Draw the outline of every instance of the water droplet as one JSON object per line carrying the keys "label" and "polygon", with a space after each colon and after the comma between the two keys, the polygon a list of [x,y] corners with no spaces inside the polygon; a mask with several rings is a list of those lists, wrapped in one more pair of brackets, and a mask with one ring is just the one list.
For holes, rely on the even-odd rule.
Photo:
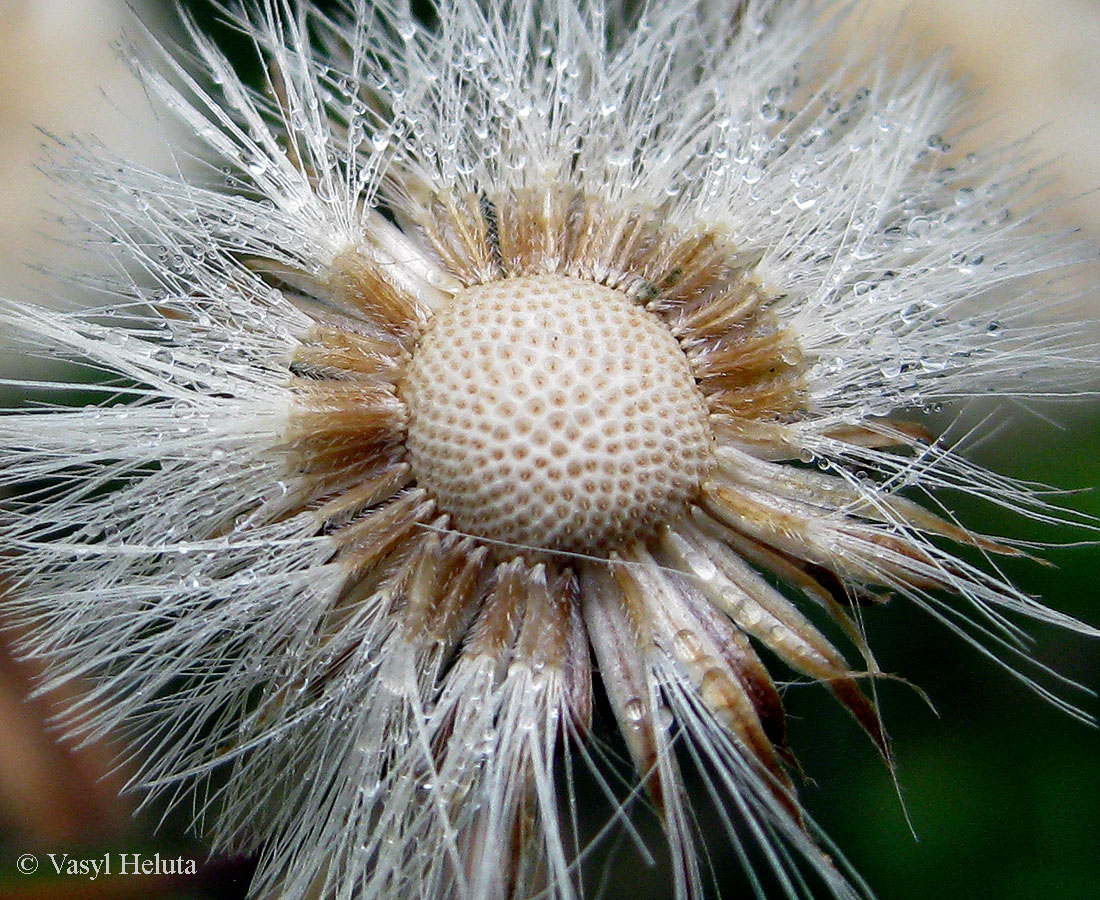
{"label": "water droplet", "polygon": [[905,324],[910,324],[918,318],[923,310],[921,304],[917,303],[910,303],[901,310],[900,317]]}
{"label": "water droplet", "polygon": [[681,629],[673,636],[673,646],[676,653],[681,659],[687,662],[695,662],[706,656],[703,648],[694,632],[688,629]]}
{"label": "water droplet", "polygon": [[766,122],[776,122],[780,117],[781,109],[770,103],[764,103],[759,109],[760,117]]}
{"label": "water droplet", "polygon": [[626,702],[623,707],[623,713],[628,722],[637,724],[643,721],[646,717],[646,705],[640,698],[635,698]]}
{"label": "water droplet", "polygon": [[263,176],[267,171],[269,167],[269,161],[262,154],[244,151],[240,155],[241,163],[249,174],[255,177]]}
{"label": "water droplet", "polygon": [[906,230],[909,236],[917,238],[925,237],[931,229],[931,222],[927,217],[921,216],[915,216],[907,225]]}

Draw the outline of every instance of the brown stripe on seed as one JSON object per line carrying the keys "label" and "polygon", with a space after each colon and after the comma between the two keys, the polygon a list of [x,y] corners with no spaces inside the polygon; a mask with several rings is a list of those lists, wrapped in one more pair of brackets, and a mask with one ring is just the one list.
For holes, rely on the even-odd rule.
{"label": "brown stripe on seed", "polygon": [[414,296],[398,287],[393,279],[387,276],[385,264],[357,248],[351,248],[338,255],[330,265],[327,285],[336,304],[365,316],[384,333],[404,344],[411,345],[430,316],[430,310]]}

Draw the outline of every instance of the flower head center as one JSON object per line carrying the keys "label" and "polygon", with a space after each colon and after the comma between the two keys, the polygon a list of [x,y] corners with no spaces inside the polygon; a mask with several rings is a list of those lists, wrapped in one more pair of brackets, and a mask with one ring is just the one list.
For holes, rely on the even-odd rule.
{"label": "flower head center", "polygon": [[463,290],[431,321],[412,358],[400,390],[410,412],[407,446],[416,479],[433,494],[455,528],[484,538],[545,548],[597,554],[631,538],[642,537],[678,516],[710,467],[711,441],[706,408],[682,349],[664,323],[621,292],[590,281],[557,275],[535,275],[482,284]]}

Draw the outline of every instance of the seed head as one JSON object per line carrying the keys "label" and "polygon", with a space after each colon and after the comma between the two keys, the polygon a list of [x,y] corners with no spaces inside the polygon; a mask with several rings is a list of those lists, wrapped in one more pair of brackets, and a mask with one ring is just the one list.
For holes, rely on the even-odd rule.
{"label": "seed head", "polygon": [[412,475],[432,494],[457,529],[485,538],[535,547],[597,553],[655,533],[659,527],[679,518],[699,489],[711,461],[711,440],[705,405],[682,349],[662,322],[624,294],[590,280],[539,275],[504,279],[465,289],[434,317],[418,344],[399,389],[410,415],[407,444]]}
{"label": "seed head", "polygon": [[821,10],[807,2],[611,4],[596,0],[442,2],[421,20],[403,2],[349,0],[338,15],[282,0],[227,11],[266,64],[263,85],[247,86],[198,28],[189,29],[207,78],[200,83],[171,53],[138,64],[149,89],[205,143],[214,179],[147,172],[88,144],[67,145],[61,178],[86,203],[85,236],[118,275],[97,283],[110,305],[77,314],[4,304],[0,320],[30,347],[74,359],[101,375],[102,404],[24,409],[0,416],[0,487],[17,490],[0,519],[16,609],[36,629],[26,649],[52,661],[52,679],[94,678],[75,727],[89,737],[119,726],[131,734],[144,788],[191,800],[216,849],[260,851],[253,897],[488,900],[541,896],[577,900],[586,893],[574,767],[583,760],[607,799],[627,802],[601,761],[600,710],[607,709],[669,840],[675,900],[702,897],[705,885],[681,768],[696,768],[740,858],[765,860],[782,895],[805,896],[814,880],[837,898],[868,894],[800,806],[780,691],[759,651],[832,693],[890,765],[893,757],[873,692],[881,671],[863,633],[860,609],[886,601],[915,603],[1065,709],[1078,711],[1016,665],[1027,653],[1018,617],[1097,632],[1047,608],[1000,576],[993,557],[1024,555],[1016,545],[962,528],[929,497],[955,487],[1040,519],[1064,516],[1032,488],[969,465],[914,418],[943,401],[1071,387],[1091,371],[1074,331],[1028,318],[1057,294],[1055,271],[1078,255],[1035,227],[1015,149],[950,160],[942,133],[956,94],[936,70],[821,61]]}

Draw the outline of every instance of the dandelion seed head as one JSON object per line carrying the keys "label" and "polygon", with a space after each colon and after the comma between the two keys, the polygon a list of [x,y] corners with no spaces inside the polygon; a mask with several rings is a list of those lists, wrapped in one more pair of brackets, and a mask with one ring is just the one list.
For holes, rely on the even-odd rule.
{"label": "dandelion seed head", "polygon": [[710,463],[711,441],[706,409],[683,352],[664,323],[625,295],[594,282],[559,276],[525,276],[492,282],[462,291],[434,318],[418,345],[399,390],[411,413],[407,444],[412,472],[462,531],[501,541],[589,553],[599,552],[676,520],[698,490]]}
{"label": "dandelion seed head", "polygon": [[444,3],[422,21],[401,2],[351,0],[331,15],[304,4],[270,0],[226,11],[265,64],[262,84],[246,86],[207,36],[188,28],[209,85],[167,52],[138,64],[148,89],[203,142],[220,183],[126,165],[92,143],[67,145],[60,176],[84,202],[85,237],[116,274],[96,281],[108,304],[85,314],[0,305],[0,321],[26,344],[108,374],[101,405],[23,409],[0,416],[0,487],[19,491],[2,508],[13,608],[35,627],[26,648],[52,661],[52,680],[94,679],[73,720],[86,736],[127,728],[146,790],[192,806],[215,848],[261,852],[252,895],[343,900],[581,898],[587,889],[573,767],[591,767],[597,789],[616,809],[628,799],[600,762],[597,715],[606,706],[670,846],[675,900],[701,898],[706,884],[683,768],[695,768],[734,854],[767,865],[782,897],[807,897],[810,881],[847,900],[869,893],[804,811],[771,658],[830,692],[892,767],[874,682],[883,675],[862,627],[862,607],[911,602],[1066,711],[1088,718],[1031,667],[1024,619],[1096,634],[1003,578],[995,557],[1024,555],[1014,544],[964,528],[929,497],[956,488],[1046,522],[1073,517],[1030,486],[981,470],[912,419],[924,409],[987,394],[1029,395],[1084,382],[1093,356],[1072,326],[1036,324],[1078,251],[1038,227],[1020,146],[949,161],[944,137],[959,95],[936,66],[890,67],[885,56],[823,61],[827,31],[815,2],[612,4],[594,0]]}

